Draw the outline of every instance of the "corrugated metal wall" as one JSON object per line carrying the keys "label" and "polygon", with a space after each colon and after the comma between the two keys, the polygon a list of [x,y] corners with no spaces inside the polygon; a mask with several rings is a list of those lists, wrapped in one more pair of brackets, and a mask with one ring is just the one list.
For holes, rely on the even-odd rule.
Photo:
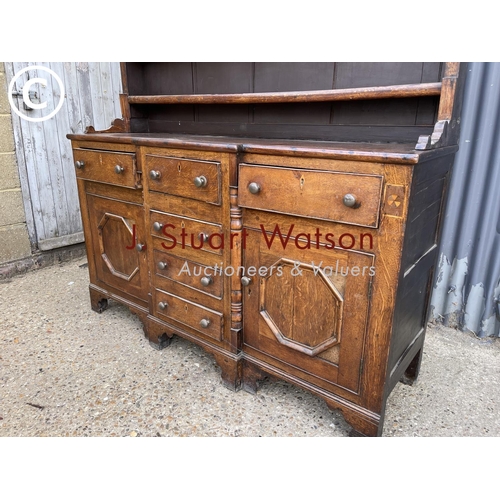
{"label": "corrugated metal wall", "polygon": [[431,301],[431,318],[452,326],[458,326],[473,332],[479,336],[500,336],[500,116],[500,63],[469,63],[461,125],[460,148],[455,161],[446,210],[440,250],[439,269]]}

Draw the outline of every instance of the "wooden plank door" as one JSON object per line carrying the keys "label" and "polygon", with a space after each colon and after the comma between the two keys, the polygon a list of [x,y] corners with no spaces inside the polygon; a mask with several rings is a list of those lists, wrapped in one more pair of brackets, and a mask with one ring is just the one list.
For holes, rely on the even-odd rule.
{"label": "wooden plank door", "polygon": [[[30,122],[12,113],[17,157],[29,236],[33,249],[46,250],[82,242],[84,238],[78,200],[77,188],[70,141],[65,136],[69,133],[83,133],[90,124],[98,130],[108,128],[114,119],[121,117],[119,101],[121,82],[119,63],[105,63],[7,62],[5,66],[8,83],[20,69],[35,65],[50,68],[61,78],[65,87],[65,97],[63,106],[55,116],[43,122]],[[22,111],[31,117],[45,116],[53,110],[59,101],[60,89],[55,79],[45,72],[30,70],[22,75],[16,82],[15,90],[19,91],[29,78],[44,77],[48,83],[46,87],[36,84],[32,88],[37,91],[41,102],[47,102],[47,107],[43,110]],[[22,97],[13,97],[18,109],[23,109]]]}

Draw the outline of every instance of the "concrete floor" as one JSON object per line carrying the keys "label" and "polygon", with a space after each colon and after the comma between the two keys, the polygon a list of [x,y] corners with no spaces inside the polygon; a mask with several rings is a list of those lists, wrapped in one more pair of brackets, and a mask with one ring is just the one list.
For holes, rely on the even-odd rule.
{"label": "concrete floor", "polygon": [[[100,315],[91,311],[88,292],[88,271],[83,258],[0,281],[0,436],[321,436],[325,437],[346,436],[350,429],[339,413],[330,411],[322,400],[285,382],[274,380],[266,382],[256,395],[230,392],[220,384],[219,370],[212,357],[196,346],[176,337],[170,347],[162,351],[153,350],[143,335],[140,321],[121,305],[111,302],[109,309]],[[443,327],[429,325],[420,377],[413,387],[397,384],[388,401],[383,436],[500,436],[500,340],[480,340],[466,333]]]}

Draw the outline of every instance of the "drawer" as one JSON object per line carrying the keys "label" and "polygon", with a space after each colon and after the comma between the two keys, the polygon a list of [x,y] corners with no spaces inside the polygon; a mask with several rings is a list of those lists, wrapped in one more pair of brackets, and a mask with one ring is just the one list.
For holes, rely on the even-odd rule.
{"label": "drawer", "polygon": [[141,188],[140,176],[136,168],[135,154],[131,153],[115,152],[108,152],[96,150],[78,149],[73,150],[77,178],[131,188]]}
{"label": "drawer", "polygon": [[159,277],[174,281],[201,292],[218,298],[222,298],[223,282],[223,277],[211,267],[177,257],[167,253],[154,249],[154,258],[155,274]]}
{"label": "drawer", "polygon": [[383,177],[378,175],[359,174],[253,165],[241,163],[239,167],[239,206],[305,217],[346,223],[369,227],[378,227]]}
{"label": "drawer", "polygon": [[179,249],[190,248],[211,253],[221,256],[225,245],[223,230],[221,225],[209,223],[165,213],[151,211],[151,234],[166,240],[162,246],[166,251],[170,250],[174,251]]}
{"label": "drawer", "polygon": [[218,341],[222,340],[223,314],[204,307],[163,291],[156,288],[154,308],[155,314],[160,318],[172,320],[187,326]]}
{"label": "drawer", "polygon": [[220,205],[221,201],[221,170],[220,163],[164,156],[146,155],[145,159],[149,190],[170,194],[176,196],[198,200],[213,204]]}

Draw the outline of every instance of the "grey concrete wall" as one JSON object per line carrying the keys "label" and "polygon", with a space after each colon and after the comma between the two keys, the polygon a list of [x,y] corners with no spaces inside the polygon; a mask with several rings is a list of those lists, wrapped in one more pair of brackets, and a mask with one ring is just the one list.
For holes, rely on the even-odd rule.
{"label": "grey concrete wall", "polygon": [[8,82],[6,80],[4,64],[0,62],[0,264],[24,258],[31,255],[31,249],[26,226],[26,218],[24,210],[22,196],[17,167],[10,106],[7,95]]}

